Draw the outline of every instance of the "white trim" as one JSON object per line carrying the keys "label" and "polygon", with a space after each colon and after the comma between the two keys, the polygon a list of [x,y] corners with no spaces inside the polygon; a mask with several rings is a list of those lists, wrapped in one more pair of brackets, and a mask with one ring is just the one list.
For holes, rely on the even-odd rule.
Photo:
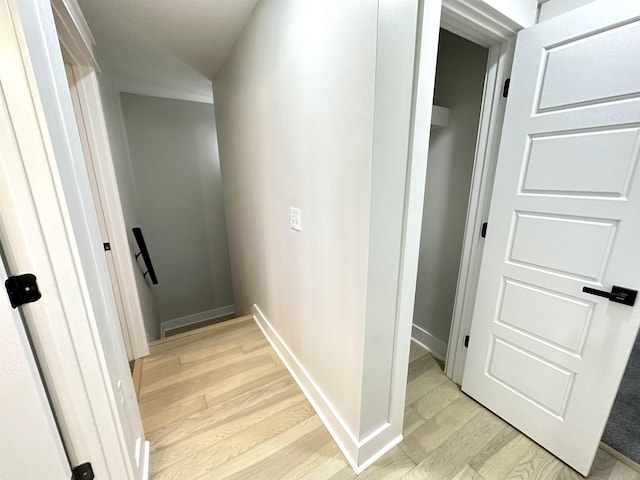
{"label": "white trim", "polygon": [[[102,205],[103,201],[99,188],[99,182],[96,173],[96,167],[97,163],[94,159],[94,149],[91,144],[84,118],[82,104],[76,83],[76,73],[73,66],[65,61],[65,71],[67,76],[70,93],[83,152],[97,214],[102,243],[109,243],[109,237]],[[117,309],[117,314],[129,361],[134,359],[130,336],[119,285],[112,252],[105,252],[110,277]],[[65,49],[62,45],[63,58],[65,58]]]}
{"label": "white trim", "polygon": [[640,465],[630,458],[608,445],[601,441],[599,448],[630,468],[640,473]]}
{"label": "white trim", "polygon": [[443,0],[442,7],[441,27],[473,42],[488,48],[497,43],[501,43],[513,38],[522,27],[517,23],[496,10],[483,1],[477,0]]}
{"label": "white trim", "polygon": [[97,77],[94,69],[90,67],[72,66],[73,74],[82,112],[82,117],[89,145],[89,160],[93,165],[97,183],[101,212],[106,227],[115,269],[115,278],[110,279],[117,285],[125,315],[124,322],[128,334],[123,336],[130,341],[129,346],[135,359],[147,356],[149,351],[144,322],[124,217],[113,162],[104,115]]}
{"label": "white trim", "polygon": [[149,480],[149,476],[150,454],[150,442],[145,440],[144,444],[142,462],[143,460],[143,464],[141,480]]}
{"label": "white trim", "polygon": [[51,0],[51,5],[59,40],[63,50],[63,56],[71,63],[75,65],[91,66],[97,69],[97,63],[94,55],[93,48],[95,41],[76,1],[77,0]]}
{"label": "white trim", "polygon": [[138,437],[136,442],[135,451],[135,457],[136,465],[140,466],[140,461],[142,450],[142,446],[143,439],[142,437]]}
{"label": "white trim", "polygon": [[364,450],[381,437],[391,424],[387,423],[363,439],[359,441],[326,396],[288,346],[262,312],[258,306],[253,304],[253,318],[277,354],[309,401],[349,463],[357,474],[361,472],[402,440],[402,435],[398,436],[363,460],[359,460]]}
{"label": "white trim", "polygon": [[469,334],[470,330],[484,244],[484,240],[480,235],[482,225],[488,218],[491,196],[506,102],[502,95],[504,80],[510,75],[515,43],[514,40],[493,45],[489,51],[476,149],[467,212],[454,306],[445,365],[445,374],[455,382],[461,385],[467,350],[464,346],[464,337]]}
{"label": "white trim", "polygon": [[233,314],[235,313],[235,309],[234,305],[227,305],[213,309],[161,322],[161,329],[160,338],[165,338],[166,332],[178,328],[195,324],[227,315]]}
{"label": "white trim", "polygon": [[[433,92],[439,33],[442,18],[442,26],[457,26],[452,31],[477,43],[488,42],[493,39],[493,43],[504,42],[505,38],[515,37],[515,33],[520,27],[491,8],[484,11],[470,7],[471,3],[475,5],[477,1],[444,0],[444,4],[438,1],[422,2],[421,31],[416,69],[413,122],[413,133],[410,143],[411,148],[409,168],[405,194],[405,220],[403,230],[403,248],[401,254],[401,268],[398,294],[399,308],[399,321],[409,329],[413,322],[417,271],[428,155],[429,135],[432,112]],[[448,348],[447,375],[452,376],[450,362],[456,361],[464,365],[464,358],[455,358],[462,351],[457,344],[455,348]],[[459,318],[452,323],[452,328],[458,329],[456,335],[450,335],[450,342],[457,342],[460,334],[461,322]],[[393,394],[404,398],[407,386],[395,383]],[[395,339],[396,351],[400,351],[404,342],[409,340],[399,336]],[[497,117],[493,117],[494,127],[499,125]],[[464,295],[472,293],[469,287]]]}
{"label": "white trim", "polygon": [[537,23],[540,23],[573,10],[584,6],[596,0],[546,0],[539,5],[539,14]]}
{"label": "white trim", "polygon": [[419,34],[416,40],[416,63],[414,73],[413,111],[405,192],[399,279],[397,295],[397,324],[394,351],[394,374],[391,399],[391,417],[393,422],[403,423],[404,415],[411,334],[414,312],[416,288],[425,187],[435,81],[436,65],[440,30],[441,2],[437,1],[420,2],[421,9],[418,18]]}
{"label": "white trim", "polygon": [[351,465],[357,475],[361,473],[383,456],[404,439],[402,434],[394,438],[387,444],[381,448],[375,453],[366,460],[357,466]]}
{"label": "white trim", "polygon": [[205,95],[196,93],[186,92],[182,90],[159,85],[155,85],[145,82],[119,77],[113,79],[116,92],[121,93],[126,93],[149,96],[188,101],[209,104],[214,104],[213,93],[213,89],[211,89],[211,95]]}
{"label": "white trim", "polygon": [[443,361],[445,360],[447,353],[447,343],[436,337],[419,326],[413,323],[412,328],[412,341],[431,353],[436,359]]}

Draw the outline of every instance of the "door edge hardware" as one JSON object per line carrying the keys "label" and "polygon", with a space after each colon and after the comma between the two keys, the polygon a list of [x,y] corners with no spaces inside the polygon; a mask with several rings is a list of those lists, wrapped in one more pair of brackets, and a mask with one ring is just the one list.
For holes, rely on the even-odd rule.
{"label": "door edge hardware", "polygon": [[507,98],[508,96],[510,85],[510,78],[507,78],[504,82],[502,96],[504,97],[502,98]]}
{"label": "door edge hardware", "polygon": [[611,292],[596,289],[584,286],[582,292],[602,297],[614,302],[630,306],[634,306],[638,294],[637,290],[634,290],[618,286],[612,286]]}
{"label": "door edge hardware", "polygon": [[71,480],[94,480],[95,478],[94,473],[92,469],[91,463],[84,463],[72,469],[72,476]]}
{"label": "door edge hardware", "polygon": [[5,286],[11,305],[14,309],[25,304],[34,302],[40,299],[42,296],[37,283],[37,279],[35,275],[29,273],[26,274],[8,277],[5,282]]}

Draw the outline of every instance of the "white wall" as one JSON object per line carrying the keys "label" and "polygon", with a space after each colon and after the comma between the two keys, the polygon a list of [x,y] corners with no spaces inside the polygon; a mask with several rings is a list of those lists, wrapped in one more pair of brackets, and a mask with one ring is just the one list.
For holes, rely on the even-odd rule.
{"label": "white wall", "polygon": [[450,108],[449,125],[444,128],[432,128],[431,135],[423,214],[422,231],[414,314],[414,322],[420,329],[414,329],[414,337],[441,356],[445,355],[453,311],[471,180],[487,59],[488,50],[441,29],[437,66],[435,93],[435,104]]}
{"label": "white wall", "polygon": [[[360,0],[300,2],[260,2],[214,83],[234,293],[238,313],[245,313],[255,303],[274,334],[295,361],[299,372],[323,402],[320,409],[332,432],[347,430],[343,440],[352,444],[351,460],[360,465],[399,436],[402,426],[402,411],[391,419],[391,384],[397,369],[406,375],[406,358],[401,366],[395,364],[396,309],[406,174],[417,10],[415,2],[394,0],[374,2]],[[292,205],[302,210],[302,233],[289,229],[289,209]]]}
{"label": "white wall", "polygon": [[541,22],[554,17],[571,10],[595,1],[593,0],[548,0],[540,6],[538,22]]}
{"label": "white wall", "polygon": [[103,70],[98,76],[103,107],[108,133],[114,167],[130,248],[131,259],[134,264],[134,272],[147,335],[152,339],[160,338],[160,320],[156,297],[149,281],[142,276],[144,271],[136,263],[137,244],[130,229],[139,225],[139,216],[136,209],[133,179],[119,96],[114,87],[112,78]]}
{"label": "white wall", "polygon": [[486,4],[498,11],[517,24],[521,27],[525,28],[534,24],[536,20],[538,5],[537,0],[474,0],[477,2]]}
{"label": "white wall", "polygon": [[[256,303],[355,432],[358,428],[360,408],[359,394],[350,394],[361,381],[366,290],[372,147],[376,22],[376,2],[347,1],[342,5],[285,1],[260,3],[214,83],[215,97],[234,289],[237,313],[246,313]],[[299,207],[302,212],[302,233],[289,229],[289,206]]]}
{"label": "white wall", "polygon": [[121,99],[134,179],[134,196],[141,227],[158,277],[158,285],[153,286],[157,297],[160,318],[162,322],[202,313],[233,304],[216,132],[213,107],[209,104],[122,93]]}

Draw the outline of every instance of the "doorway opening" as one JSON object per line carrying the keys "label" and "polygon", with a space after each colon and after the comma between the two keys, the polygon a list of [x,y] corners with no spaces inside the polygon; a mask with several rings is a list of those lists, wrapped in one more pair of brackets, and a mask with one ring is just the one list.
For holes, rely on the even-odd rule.
{"label": "doorway opening", "polygon": [[[484,242],[481,235],[484,224],[487,220],[506,102],[503,94],[505,82],[510,75],[517,29],[497,18],[468,11],[465,15],[444,0],[442,7],[425,5],[425,13],[434,19],[422,25],[419,43],[420,61],[415,102],[416,114],[412,146],[411,169],[416,188],[409,189],[409,206],[407,212],[407,232],[421,232],[421,239],[407,237],[406,263],[408,267],[403,274],[407,286],[417,285],[401,293],[405,303],[416,307],[405,315],[411,318],[413,346],[425,345],[444,365],[445,375],[461,385],[466,356],[465,337],[469,334]],[[466,57],[474,57],[475,79],[470,84]],[[440,271],[436,273],[425,271],[430,260]],[[442,182],[448,182],[455,188],[451,191]],[[436,313],[439,318],[425,318]]]}
{"label": "doorway opening", "polygon": [[413,342],[429,351],[441,363],[446,359],[457,287],[470,193],[476,155],[476,141],[478,134],[488,56],[488,49],[441,28],[440,33],[434,96],[435,113],[445,113],[432,120],[422,222],[422,228],[412,332]]}

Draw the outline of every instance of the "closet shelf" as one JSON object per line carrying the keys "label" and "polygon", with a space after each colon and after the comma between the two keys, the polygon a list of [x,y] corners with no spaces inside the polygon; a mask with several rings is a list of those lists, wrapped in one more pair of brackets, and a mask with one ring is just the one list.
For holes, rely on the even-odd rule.
{"label": "closet shelf", "polygon": [[450,111],[448,108],[435,105],[433,105],[431,124],[431,127],[446,127],[448,124]]}

